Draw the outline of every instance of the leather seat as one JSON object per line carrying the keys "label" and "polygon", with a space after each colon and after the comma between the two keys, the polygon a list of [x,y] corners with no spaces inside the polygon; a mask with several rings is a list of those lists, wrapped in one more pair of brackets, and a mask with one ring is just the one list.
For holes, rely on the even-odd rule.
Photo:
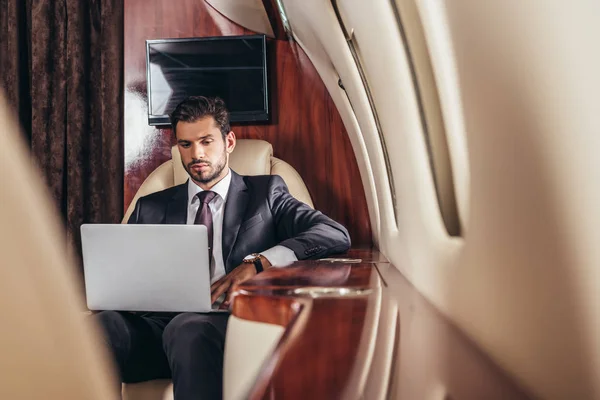
{"label": "leather seat", "polygon": [[[294,168],[284,161],[273,156],[273,150],[271,144],[263,140],[243,139],[238,139],[236,146],[230,157],[230,168],[242,175],[279,175],[286,183],[291,194],[297,199],[313,207],[311,197],[305,184],[300,176]],[[180,155],[176,145],[171,148],[172,159],[164,163],[151,173],[141,185],[126,212],[122,222],[126,223],[133,210],[138,198],[185,182],[189,177],[182,165]]]}
{"label": "leather seat", "polygon": [[[257,323],[245,323],[236,321],[230,321],[226,343],[226,356],[224,369],[229,372],[224,375],[224,385],[232,385],[233,390],[226,391],[226,398],[228,392],[236,393],[240,391],[238,382],[228,383],[227,377],[245,375],[252,376],[258,369],[262,361],[271,350],[281,334],[283,329],[274,325],[265,327]],[[273,150],[271,144],[263,140],[243,139],[238,139],[235,149],[230,156],[230,165],[231,169],[242,175],[278,175],[282,177],[294,197],[313,208],[313,204],[308,189],[300,176],[294,168],[284,161],[273,156]],[[135,206],[135,202],[140,197],[184,183],[189,177],[182,165],[180,155],[176,145],[171,148],[172,159],[164,163],[151,173],[139,188],[126,213],[122,222],[126,223]],[[132,384],[123,384],[123,400],[169,400],[174,399],[171,380],[154,380]],[[245,350],[253,352],[243,367],[237,365],[231,365],[242,358],[238,351],[227,351],[228,343],[238,347],[241,335],[232,332],[237,326],[259,332],[265,340],[257,349]]]}
{"label": "leather seat", "polygon": [[0,333],[0,368],[1,374],[0,399],[24,400],[29,399],[85,399],[96,400],[117,399],[116,380],[110,368],[109,359],[97,328],[89,318],[80,318],[85,307],[81,293],[77,292],[75,267],[65,254],[66,242],[63,229],[57,217],[58,212],[51,203],[49,194],[38,173],[33,170],[30,153],[20,137],[20,133],[0,93],[0,181],[2,185],[0,192],[0,256],[0,314],[3,318]]}

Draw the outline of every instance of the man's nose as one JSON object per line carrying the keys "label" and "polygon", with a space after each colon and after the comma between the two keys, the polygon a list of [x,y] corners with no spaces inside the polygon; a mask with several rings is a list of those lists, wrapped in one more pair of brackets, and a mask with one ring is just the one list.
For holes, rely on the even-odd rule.
{"label": "man's nose", "polygon": [[203,146],[202,146],[198,144],[193,144],[192,147],[192,156],[194,160],[197,160],[204,159],[205,154],[204,151]]}

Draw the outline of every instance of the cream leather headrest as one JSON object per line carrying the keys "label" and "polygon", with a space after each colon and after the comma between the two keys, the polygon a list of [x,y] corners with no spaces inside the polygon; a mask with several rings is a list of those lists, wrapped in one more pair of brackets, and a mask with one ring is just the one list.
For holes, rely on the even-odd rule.
{"label": "cream leather headrest", "polygon": [[[262,140],[242,139],[238,139],[234,150],[230,157],[229,164],[232,170],[242,175],[267,175],[271,174],[271,158],[273,154],[272,144]],[[174,185],[183,184],[189,177],[182,164],[180,154],[176,145],[171,148],[174,171]]]}

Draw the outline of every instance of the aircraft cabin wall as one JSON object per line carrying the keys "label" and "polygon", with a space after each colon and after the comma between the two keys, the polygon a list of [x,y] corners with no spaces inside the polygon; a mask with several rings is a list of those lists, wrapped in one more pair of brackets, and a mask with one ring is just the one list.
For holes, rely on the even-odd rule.
{"label": "aircraft cabin wall", "polygon": [[[282,0],[294,36],[314,64],[337,105],[357,155],[370,212],[375,242],[395,266],[440,310],[533,394],[544,398],[595,398],[600,396],[600,320],[598,306],[600,252],[597,248],[600,198],[599,124],[596,97],[600,90],[600,50],[594,42],[599,35],[600,4],[593,1],[564,2],[547,0],[490,2],[474,0],[400,0],[385,2],[307,0],[302,2]],[[437,96],[431,94],[431,86],[437,88]],[[337,85],[340,78],[345,92]]]}

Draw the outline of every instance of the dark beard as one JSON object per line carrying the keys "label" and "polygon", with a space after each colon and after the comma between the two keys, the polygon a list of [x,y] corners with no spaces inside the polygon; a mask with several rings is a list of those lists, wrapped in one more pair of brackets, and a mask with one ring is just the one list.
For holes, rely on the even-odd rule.
{"label": "dark beard", "polygon": [[[185,163],[183,166],[194,181],[204,184],[207,184],[215,180],[222,172],[226,168],[227,160],[226,151],[224,151],[222,156],[215,165],[207,161],[194,160],[186,166]],[[194,171],[191,167],[196,164],[200,164],[201,163],[206,163],[210,167],[212,167],[212,171],[207,174],[209,175],[203,175],[199,173]]]}

